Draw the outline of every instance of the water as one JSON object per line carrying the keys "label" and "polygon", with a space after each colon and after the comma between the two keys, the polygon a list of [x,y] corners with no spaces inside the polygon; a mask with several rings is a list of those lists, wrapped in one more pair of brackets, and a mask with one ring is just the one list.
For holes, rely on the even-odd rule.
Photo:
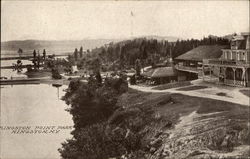
{"label": "water", "polygon": [[[18,60],[1,60],[0,63],[1,61],[1,66],[12,66],[14,62],[16,65],[17,61]],[[21,60],[23,65],[32,64],[33,65],[32,61],[28,60]]]}
{"label": "water", "polygon": [[[46,84],[40,84],[38,85],[27,85],[1,86],[1,126],[30,126],[33,128],[36,126],[73,126],[72,116],[68,113],[64,109],[68,107],[63,100],[58,99],[58,94],[60,99],[64,94],[63,89],[67,88],[67,86],[56,88]],[[73,137],[69,134],[73,129],[64,129],[66,130],[61,130],[56,134],[13,134],[11,130],[1,130],[0,154],[0,158],[6,159],[7,158],[12,158],[14,159],[19,158],[28,159],[43,158],[49,159],[60,158],[60,155],[57,149],[61,147],[61,143],[67,139]]]}
{"label": "water", "polygon": [[[28,70],[25,68],[23,68],[21,72],[17,73],[19,72],[12,70],[14,69],[1,69],[1,77],[7,77],[9,79],[12,77],[27,77],[24,73]],[[17,62],[17,60],[1,60],[0,62],[1,66],[12,66],[12,64]],[[32,62],[28,60],[22,60],[22,62],[24,65],[28,64],[32,64]]]}

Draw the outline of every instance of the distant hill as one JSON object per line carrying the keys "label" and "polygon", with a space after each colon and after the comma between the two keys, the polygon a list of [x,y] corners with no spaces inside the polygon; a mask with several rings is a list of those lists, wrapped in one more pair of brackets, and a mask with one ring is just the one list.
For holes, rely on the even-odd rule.
{"label": "distant hill", "polygon": [[35,40],[27,40],[13,41],[1,42],[1,53],[4,54],[15,54],[20,47],[24,52],[24,54],[28,54],[32,53],[34,49],[36,50],[40,50],[41,53],[44,48],[48,52],[52,54],[61,54],[67,52],[71,52],[73,53],[75,48],[79,48],[78,49],[82,46],[84,50],[91,49],[102,46],[111,42],[117,42],[122,40],[120,39],[86,39],[82,40],[73,40],[55,41]]}
{"label": "distant hill", "polygon": [[[132,38],[126,38],[128,39],[123,38],[125,39],[93,39],[73,40],[52,41],[46,40],[19,40],[11,41],[1,42],[1,54],[7,54],[11,55],[12,54],[16,54],[17,51],[20,47],[24,52],[24,54],[31,54],[35,48],[35,50],[40,50],[41,53],[44,48],[47,52],[51,54],[60,54],[68,52],[72,52],[73,53],[75,48],[79,48],[78,49],[82,46],[84,50],[97,48],[110,43],[112,42],[115,43],[125,40],[128,40]],[[166,40],[170,42],[176,41],[180,38],[169,36],[164,36],[166,37],[160,36],[156,36],[152,35],[150,36],[142,36],[139,38],[154,39],[155,39],[159,41]],[[133,39],[138,37],[134,37],[131,39]]]}
{"label": "distant hill", "polygon": [[154,39],[159,41],[163,41],[174,42],[178,40],[182,40],[182,38],[180,38],[172,36],[162,36],[151,35],[147,36],[142,36],[139,38],[144,38],[149,39],[147,40]]}

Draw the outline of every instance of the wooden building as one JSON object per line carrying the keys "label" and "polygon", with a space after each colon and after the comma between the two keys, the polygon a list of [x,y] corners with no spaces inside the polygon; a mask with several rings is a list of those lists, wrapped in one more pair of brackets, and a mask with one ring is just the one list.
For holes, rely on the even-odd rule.
{"label": "wooden building", "polygon": [[203,62],[203,70],[207,68],[211,70],[210,72],[215,69],[219,70],[219,74],[218,77],[220,81],[221,82],[227,85],[238,86],[243,86],[250,87],[250,34],[249,32],[247,33],[241,33],[241,35],[237,35],[232,38],[231,43],[231,48],[229,49],[222,49],[222,54],[219,58],[209,59],[204,59]]}
{"label": "wooden building", "polygon": [[178,75],[179,81],[182,80],[182,81],[187,80],[192,80],[200,78],[203,76],[203,59],[217,59],[221,57],[222,53],[222,49],[228,48],[226,47],[228,46],[216,45],[201,45],[203,46],[199,46],[175,58],[174,60],[176,64],[175,67],[178,71]]}
{"label": "wooden building", "polygon": [[149,83],[159,84],[170,83],[176,81],[177,81],[177,73],[175,69],[173,68],[175,67],[164,67],[166,66],[162,67],[151,68],[141,74]]}

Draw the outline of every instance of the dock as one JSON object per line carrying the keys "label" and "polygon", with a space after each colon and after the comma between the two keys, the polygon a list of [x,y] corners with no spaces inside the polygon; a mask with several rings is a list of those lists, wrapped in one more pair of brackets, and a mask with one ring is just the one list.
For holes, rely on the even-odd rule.
{"label": "dock", "polygon": [[[31,56],[22,56],[8,57],[0,57],[0,60],[27,60],[33,58],[33,55],[29,55]],[[55,57],[66,56],[70,54],[71,53],[65,53],[63,54],[55,55]],[[52,56],[52,54],[48,55],[45,56]]]}
{"label": "dock", "polygon": [[32,78],[32,79],[30,78],[28,79],[14,79],[0,80],[0,85],[12,85],[27,84],[40,84],[40,79],[36,78]]}

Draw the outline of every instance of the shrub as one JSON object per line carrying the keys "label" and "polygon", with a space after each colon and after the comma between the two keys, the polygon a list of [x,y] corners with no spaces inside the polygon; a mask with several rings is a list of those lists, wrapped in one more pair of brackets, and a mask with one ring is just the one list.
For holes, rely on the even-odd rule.
{"label": "shrub", "polygon": [[57,79],[61,79],[62,77],[59,73],[58,69],[53,68],[52,71],[52,78]]}
{"label": "shrub", "polygon": [[113,157],[121,156],[121,155],[126,153],[126,151],[122,144],[118,142],[114,142],[112,138],[114,138],[117,136],[109,136],[111,135],[106,133],[106,126],[105,122],[100,124],[96,124],[80,129],[75,135],[75,139],[67,140],[67,142],[63,143],[61,149],[59,149],[62,158],[67,159],[78,159],[82,158],[91,159],[107,159]]}

